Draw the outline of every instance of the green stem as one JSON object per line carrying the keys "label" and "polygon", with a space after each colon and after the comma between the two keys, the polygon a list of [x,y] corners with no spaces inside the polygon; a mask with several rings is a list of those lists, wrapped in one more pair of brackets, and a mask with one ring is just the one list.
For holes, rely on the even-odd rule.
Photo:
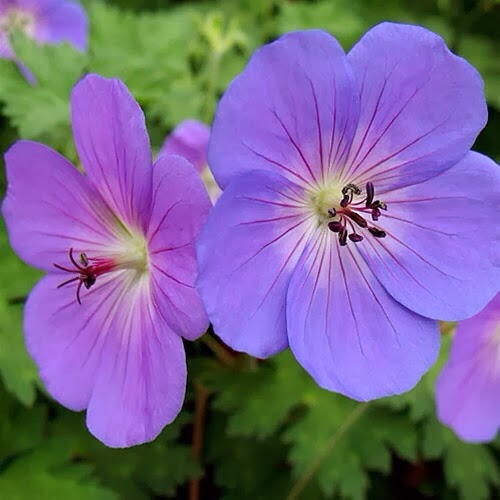
{"label": "green stem", "polygon": [[293,500],[297,499],[324,461],[330,454],[337,443],[359,418],[366,412],[369,407],[368,402],[363,404],[359,404],[352,412],[337,431],[333,434],[323,450],[302,476],[298,479],[291,489],[285,500]]}
{"label": "green stem", "polygon": [[202,111],[202,117],[204,122],[208,124],[211,122],[213,109],[212,106],[213,102],[216,98],[216,88],[221,56],[220,52],[214,51],[211,55],[209,72],[208,75],[207,89],[205,97],[205,100]]}
{"label": "green stem", "polygon": [[202,342],[204,342],[220,361],[227,366],[234,367],[236,363],[236,360],[226,348],[222,345],[212,336],[208,332],[200,338]]}

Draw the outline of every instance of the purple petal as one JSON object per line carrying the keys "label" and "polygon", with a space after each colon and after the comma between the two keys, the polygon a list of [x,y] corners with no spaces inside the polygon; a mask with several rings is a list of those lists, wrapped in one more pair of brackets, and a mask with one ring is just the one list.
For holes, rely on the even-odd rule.
{"label": "purple petal", "polygon": [[332,166],[343,162],[353,136],[358,114],[357,94],[345,54],[335,39],[326,33],[318,30],[290,33],[256,51],[245,69],[230,85],[220,101],[213,126],[209,147],[209,164],[219,185],[224,189],[230,180],[243,173],[258,169],[264,169],[276,172],[301,185],[311,184],[320,179]]}
{"label": "purple petal", "polygon": [[285,296],[291,274],[308,237],[312,223],[303,204],[303,190],[281,176],[271,172],[255,171],[241,176],[230,184],[219,199],[210,215],[198,241],[199,278],[197,283],[215,331],[233,349],[246,352],[257,357],[267,357],[287,347],[285,311]]}
{"label": "purple petal", "polygon": [[34,38],[41,42],[52,44],[63,42],[68,42],[78,49],[82,51],[86,50],[88,27],[88,22],[86,14],[84,10],[79,4],[73,2],[60,1],[56,2],[39,2],[38,12],[35,25]]}
{"label": "purple petal", "polygon": [[7,194],[2,206],[2,212],[5,219],[11,245],[16,252],[24,261],[33,266],[48,271],[54,271],[54,262],[62,264],[67,261],[70,248],[80,251],[100,253],[103,247],[112,244],[114,240],[112,229],[116,224],[112,215],[86,178],[75,169],[67,160],[51,149],[41,144],[29,141],[19,141],[10,148],[5,155],[5,160],[8,184]]}
{"label": "purple petal", "polygon": [[152,284],[156,303],[165,320],[176,333],[192,340],[204,333],[208,327],[208,318],[198,292],[194,287],[197,270],[197,263],[194,243],[205,221],[211,206],[207,193],[199,176],[190,163],[178,156],[163,155],[159,158],[154,166],[152,212],[148,234]]}
{"label": "purple petal", "polygon": [[122,271],[100,277],[90,290],[82,292],[82,306],[76,302],[74,288],[70,286],[56,289],[61,276],[50,275],[42,279],[30,295],[26,305],[24,326],[27,346],[40,371],[40,375],[51,395],[62,404],[73,410],[88,408],[87,419],[89,430],[107,446],[122,447],[138,444],[154,439],[164,426],[173,420],[181,408],[185,389],[186,371],[184,352],[181,339],[171,331],[161,318],[148,294],[148,282],[133,280],[127,272]]}
{"label": "purple petal", "polygon": [[159,156],[163,154],[177,155],[182,157],[189,161],[195,168],[200,173],[204,170],[207,164],[206,154],[210,133],[210,128],[205,124],[196,120],[187,119],[181,122],[165,140],[159,152]]}
{"label": "purple petal", "polygon": [[435,360],[439,349],[439,333],[436,322],[415,314],[398,303],[383,288],[363,261],[350,246],[340,247],[332,234],[323,230],[312,240],[304,252],[290,282],[287,297],[287,321],[290,346],[295,357],[321,387],[338,392],[357,400],[367,400],[400,393],[411,389]]}
{"label": "purple petal", "polygon": [[448,169],[467,153],[479,132],[486,123],[487,113],[481,78],[475,69],[464,60],[452,54],[440,37],[421,27],[388,23],[382,23],[369,31],[354,47],[348,55],[348,60],[353,67],[360,86],[361,104],[361,116],[359,125],[344,173],[348,182],[363,184],[370,179],[380,190],[422,182]]}
{"label": "purple petal", "polygon": [[462,440],[474,442],[490,441],[494,438],[500,427],[500,293],[482,312],[470,319],[460,322],[455,332],[449,357],[436,382],[436,398],[438,418],[443,423],[451,427]]}
{"label": "purple petal", "polygon": [[446,172],[426,182],[381,195],[388,208],[382,215],[378,223],[387,234],[386,238],[367,238],[357,247],[370,267],[387,290],[396,300],[417,313],[433,319],[454,320],[469,317],[481,310],[500,288],[500,229],[496,221],[500,208],[500,168],[488,158],[476,153],[470,153],[461,162]]}
{"label": "purple petal", "polygon": [[71,94],[71,117],[75,144],[81,161],[88,177],[118,217],[132,229],[144,229],[149,217],[151,196],[152,168],[149,141],[145,125],[144,114],[123,83],[116,79],[106,79],[96,75],[88,75],[75,85]]}

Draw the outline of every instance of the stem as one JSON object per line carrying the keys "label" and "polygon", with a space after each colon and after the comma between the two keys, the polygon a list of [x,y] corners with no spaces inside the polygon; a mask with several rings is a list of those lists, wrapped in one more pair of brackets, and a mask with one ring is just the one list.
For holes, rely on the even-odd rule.
{"label": "stem", "polygon": [[217,78],[219,69],[221,55],[218,51],[213,51],[211,55],[209,72],[208,77],[208,82],[205,100],[202,111],[202,117],[204,122],[208,124],[211,122],[212,114],[212,103],[215,98]]}
{"label": "stem", "polygon": [[285,500],[293,500],[297,499],[317,471],[324,461],[330,454],[333,448],[344,435],[369,407],[369,404],[365,403],[366,404],[360,404],[355,408],[337,431],[333,434],[323,450],[302,476],[298,479],[291,489]]}
{"label": "stem", "polygon": [[[193,432],[191,453],[191,457],[198,462],[200,459],[203,446],[204,436],[204,426],[209,392],[201,383],[197,382],[195,384],[195,410],[193,424]],[[200,496],[200,477],[192,477],[189,482],[188,487],[188,500],[199,500]]]}
{"label": "stem", "polygon": [[201,341],[205,343],[211,350],[220,361],[227,366],[234,367],[236,363],[235,357],[221,344],[212,336],[208,332],[201,337]]}

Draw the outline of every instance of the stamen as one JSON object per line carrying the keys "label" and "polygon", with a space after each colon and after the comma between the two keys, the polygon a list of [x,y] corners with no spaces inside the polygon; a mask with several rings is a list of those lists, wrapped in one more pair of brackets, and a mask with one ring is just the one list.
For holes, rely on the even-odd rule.
{"label": "stamen", "polygon": [[73,254],[73,248],[70,248],[68,257],[74,267],[73,269],[67,268],[58,264],[54,263],[54,267],[62,271],[70,273],[76,273],[78,275],[59,284],[57,288],[61,288],[71,283],[78,281],[78,284],[76,290],[76,298],[78,303],[81,304],[80,292],[82,285],[87,289],[90,289],[96,282],[97,277],[104,273],[108,272],[114,268],[114,262],[110,259],[98,259],[88,258],[85,253],[80,253],[78,263]]}
{"label": "stamen", "polygon": [[344,246],[347,244],[347,240],[348,232],[346,228],[344,226],[339,233],[339,242],[340,246]]}
{"label": "stamen", "polygon": [[342,223],[339,221],[333,221],[328,223],[328,227],[331,231],[336,233],[340,232],[343,227],[344,227]]}
{"label": "stamen", "polygon": [[374,221],[378,221],[381,214],[380,210],[377,208],[373,208],[371,212],[372,220]]}
{"label": "stamen", "polygon": [[378,238],[381,238],[386,237],[386,232],[380,229],[373,227],[369,227],[368,230],[372,235]]}
{"label": "stamen", "polygon": [[358,225],[363,228],[369,227],[367,222],[362,216],[355,212],[353,212],[349,210],[345,210],[344,213],[347,216],[351,219]]}
{"label": "stamen", "polygon": [[344,247],[347,243],[347,239],[355,243],[358,243],[364,240],[364,236],[356,232],[356,226],[369,231],[371,235],[377,238],[382,238],[386,237],[386,232],[377,227],[369,226],[367,217],[371,216],[371,219],[376,222],[381,216],[381,210],[387,211],[387,204],[379,200],[375,200],[375,188],[373,182],[367,182],[365,190],[367,195],[364,199],[353,202],[354,196],[359,196],[363,192],[356,184],[349,183],[342,188],[342,198],[338,206],[329,208],[326,212],[330,218],[340,217],[338,220],[330,220],[328,223],[329,230],[338,234],[339,244]]}
{"label": "stamen", "polygon": [[356,243],[361,241],[365,238],[363,236],[357,233],[351,233],[349,236],[349,238],[351,241]]}
{"label": "stamen", "polygon": [[367,195],[366,199],[366,203],[365,205],[367,208],[370,207],[373,201],[374,195],[374,186],[372,182],[368,182],[366,186],[366,191]]}

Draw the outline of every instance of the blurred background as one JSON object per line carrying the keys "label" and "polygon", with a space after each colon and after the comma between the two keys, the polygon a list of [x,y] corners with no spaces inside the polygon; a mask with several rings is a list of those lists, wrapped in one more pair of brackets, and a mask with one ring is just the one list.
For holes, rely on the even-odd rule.
{"label": "blurred background", "polygon": [[[127,450],[107,449],[86,432],[84,415],[67,411],[47,396],[25,351],[22,335],[22,308],[26,295],[41,274],[21,263],[10,249],[2,221],[0,225],[0,500],[33,499],[148,499],[179,498],[264,499],[299,498],[380,499],[384,498],[485,500],[500,498],[500,439],[489,445],[464,444],[436,421],[433,396],[433,381],[446,354],[453,324],[442,324],[443,344],[440,361],[414,390],[404,395],[362,405],[318,388],[287,352],[263,362],[227,350],[210,335],[186,345],[189,361],[189,386],[183,413],[154,442]],[[89,51],[82,55],[66,45],[41,47],[21,37],[15,41],[15,51],[37,78],[37,86],[29,86],[12,62],[0,60],[0,150],[4,150],[19,137],[34,139],[52,146],[77,164],[69,126],[68,91],[84,72],[121,77],[145,111],[153,147],[157,150],[171,129],[184,118],[196,118],[210,124],[218,97],[232,78],[241,70],[254,49],[287,31],[308,28],[323,28],[337,37],[346,50],[371,26],[385,19],[423,25],[442,35],[452,50],[469,60],[484,77],[490,120],[474,147],[498,161],[500,156],[500,2],[496,0],[280,0],[217,0],[176,2],[164,0],[82,1],[90,21]],[[0,171],[0,196],[6,191],[3,164]]]}

